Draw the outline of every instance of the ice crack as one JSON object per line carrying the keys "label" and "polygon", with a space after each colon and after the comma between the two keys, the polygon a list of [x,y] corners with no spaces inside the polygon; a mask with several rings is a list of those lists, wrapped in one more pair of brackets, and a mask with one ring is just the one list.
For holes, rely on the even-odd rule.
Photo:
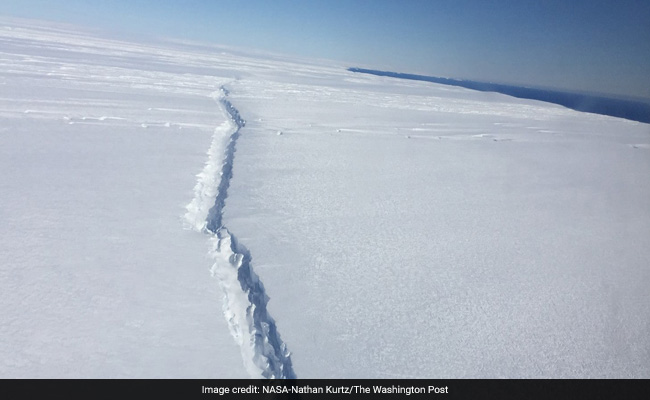
{"label": "ice crack", "polygon": [[195,189],[195,197],[187,207],[186,221],[195,229],[211,236],[211,250],[210,254],[214,261],[211,272],[217,279],[224,293],[223,311],[229,325],[230,332],[240,347],[245,366],[250,375],[255,378],[295,378],[289,351],[278,333],[275,321],[268,312],[267,305],[269,299],[262,283],[252,267],[250,253],[223,224],[223,212],[232,174],[236,142],[245,123],[239,112],[227,98],[229,92],[223,87],[215,96],[229,120],[216,128],[212,144],[208,152],[208,160],[202,172],[197,176],[198,180]]}

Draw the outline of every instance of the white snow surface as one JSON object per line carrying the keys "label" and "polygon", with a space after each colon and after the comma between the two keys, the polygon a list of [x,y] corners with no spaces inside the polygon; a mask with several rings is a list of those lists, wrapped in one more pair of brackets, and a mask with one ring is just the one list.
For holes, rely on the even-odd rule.
{"label": "white snow surface", "polygon": [[555,105],[436,84],[351,73],[335,63],[299,60],[178,41],[128,43],[58,25],[3,19],[0,25],[0,283],[0,377],[285,377],[290,367],[298,378],[461,378],[465,377],[650,378],[650,125],[572,111]]}
{"label": "white snow surface", "polygon": [[650,153],[639,144],[650,142],[649,125],[568,110],[554,105],[433,84],[369,76],[322,72],[311,77],[233,83],[230,99],[249,120],[238,143],[234,173],[225,214],[226,223],[253,254],[253,262],[271,297],[269,306],[292,353],[295,370],[299,377],[472,377],[650,377]]}
{"label": "white snow surface", "polygon": [[188,72],[190,57],[140,45],[109,41],[58,29],[15,25],[0,29],[0,261],[0,377],[71,378],[166,378],[247,377],[238,346],[232,339],[221,311],[221,289],[210,277],[207,240],[184,227],[182,217],[216,129],[228,121],[212,95],[228,78]]}

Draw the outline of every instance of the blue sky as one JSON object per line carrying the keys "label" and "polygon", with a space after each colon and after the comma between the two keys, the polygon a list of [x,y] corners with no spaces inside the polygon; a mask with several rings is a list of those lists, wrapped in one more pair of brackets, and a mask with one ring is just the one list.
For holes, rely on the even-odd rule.
{"label": "blue sky", "polygon": [[500,0],[333,0],[311,1],[281,0],[184,0],[1,0],[0,14],[67,22],[136,35],[142,34],[183,38],[305,56],[341,60],[353,66],[446,77],[610,93],[650,98],[650,0]]}

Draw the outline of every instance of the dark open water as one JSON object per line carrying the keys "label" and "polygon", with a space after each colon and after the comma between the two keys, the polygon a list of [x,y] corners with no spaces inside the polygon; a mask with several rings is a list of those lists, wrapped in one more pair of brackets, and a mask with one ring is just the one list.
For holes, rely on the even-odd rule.
{"label": "dark open water", "polygon": [[569,92],[555,90],[539,89],[501,84],[489,83],[465,80],[460,80],[428,76],[374,70],[358,68],[348,68],[349,71],[396,78],[423,81],[456,86],[487,92],[496,92],[520,98],[538,100],[561,105],[574,110],[618,117],[650,124],[650,99],[646,102],[640,101]]}

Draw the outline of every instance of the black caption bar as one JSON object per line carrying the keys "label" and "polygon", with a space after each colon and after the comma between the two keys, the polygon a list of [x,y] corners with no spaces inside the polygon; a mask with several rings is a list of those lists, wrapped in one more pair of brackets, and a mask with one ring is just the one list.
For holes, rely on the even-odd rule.
{"label": "black caption bar", "polygon": [[351,398],[408,399],[432,399],[436,400],[459,399],[641,399],[650,398],[650,380],[475,380],[408,380],[398,379],[382,380],[356,379],[344,380],[313,380],[307,379],[285,380],[174,380],[160,379],[130,380],[126,379],[112,380],[81,379],[59,380],[27,380],[0,380],[3,398],[10,399],[67,399],[78,398],[93,399],[97,398],[196,399],[289,399],[336,398],[347,396]]}

